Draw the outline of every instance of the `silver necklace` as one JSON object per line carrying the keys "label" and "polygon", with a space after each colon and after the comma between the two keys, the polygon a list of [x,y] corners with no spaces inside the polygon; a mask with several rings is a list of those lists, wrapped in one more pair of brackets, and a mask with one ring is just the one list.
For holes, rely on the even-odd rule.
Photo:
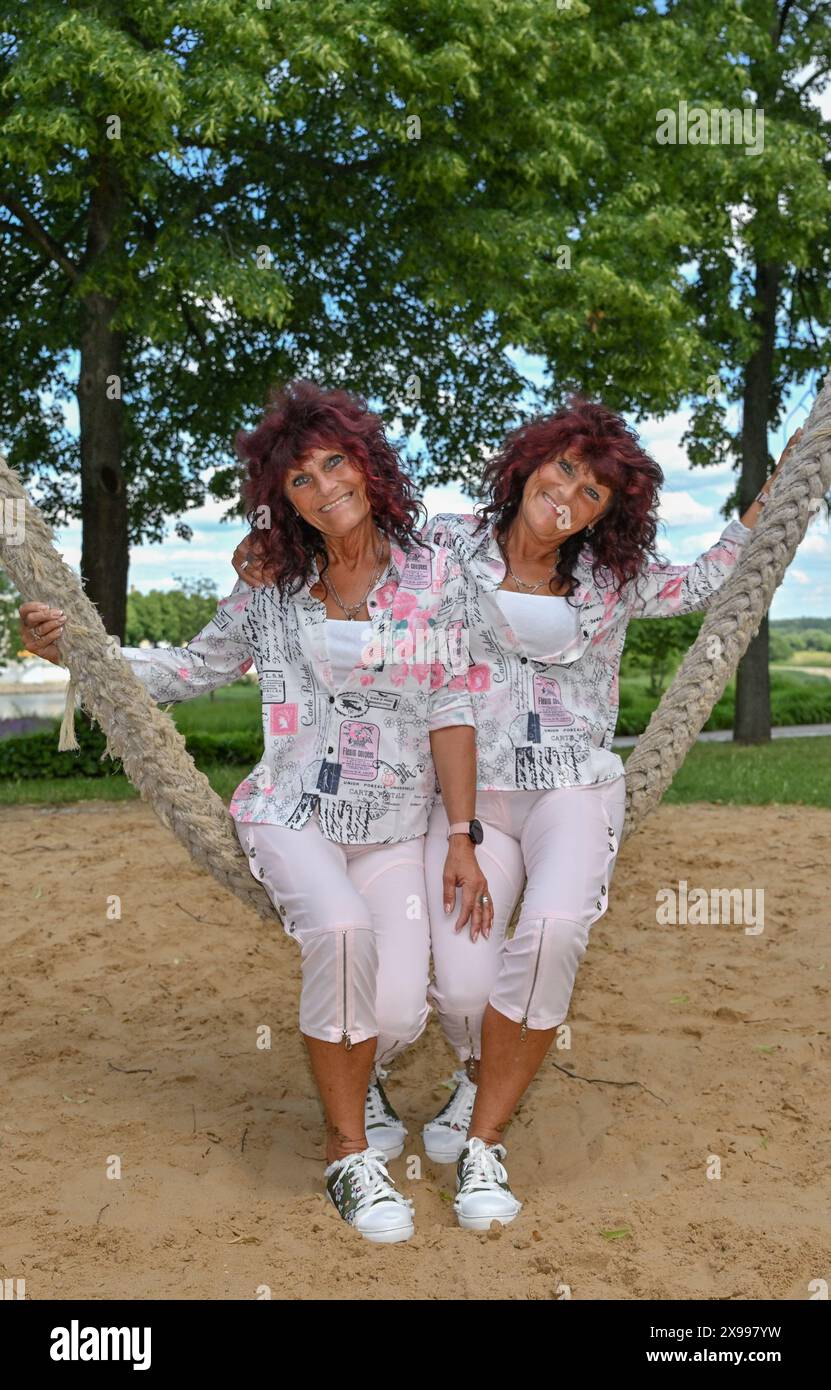
{"label": "silver necklace", "polygon": [[331,590],[336,602],[348,620],[354,620],[357,614],[363,606],[376,583],[381,576],[383,561],[383,544],[377,558],[378,563],[372,577],[368,588],[363,597],[356,603],[344,605],[338,594],[337,590],[331,577],[322,579],[327,590],[331,585]]}
{"label": "silver necklace", "polygon": [[530,585],[523,581],[516,575],[511,566],[507,551],[500,543],[500,549],[506,564],[508,571],[518,588],[520,588],[531,594],[535,593],[545,584],[549,584],[554,575],[556,568],[556,561],[549,576],[539,581],[535,585]]}

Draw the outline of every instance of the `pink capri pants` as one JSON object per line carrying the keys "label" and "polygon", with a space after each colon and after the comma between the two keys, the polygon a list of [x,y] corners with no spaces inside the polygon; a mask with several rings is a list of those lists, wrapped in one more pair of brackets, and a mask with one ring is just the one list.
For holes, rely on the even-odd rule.
{"label": "pink capri pants", "polygon": [[[481,1022],[487,1002],[504,1016],[531,1029],[551,1029],[565,1021],[579,965],[586,951],[591,925],[607,911],[609,886],[625,818],[625,777],[586,786],[539,791],[478,792],[475,811],[484,828],[484,840],[476,856],[487,878],[494,911],[492,934],[472,942],[467,924],[458,935],[452,928],[458,914],[460,893],[451,916],[443,913],[442,878],[448,821],[440,800],[431,812],[425,849],[425,863],[435,982],[428,991],[450,1043],[463,1061],[481,1053]],[[506,940],[506,930],[527,876],[522,910],[513,935]]]}
{"label": "pink capri pants", "polygon": [[300,830],[264,823],[234,823],[253,875],[262,882],[283,919],[285,932],[300,943],[302,976],[299,1025],[303,1034],[328,1042],[354,1044],[377,1036],[376,1063],[386,1062],[418,1038],[425,1028],[430,1009],[427,999],[430,949],[424,874],[424,835],[396,844],[350,846],[334,843],[322,835],[316,811]]}

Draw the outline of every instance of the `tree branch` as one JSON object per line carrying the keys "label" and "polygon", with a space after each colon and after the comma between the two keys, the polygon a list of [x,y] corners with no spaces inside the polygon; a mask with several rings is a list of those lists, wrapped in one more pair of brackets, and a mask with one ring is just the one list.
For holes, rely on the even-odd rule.
{"label": "tree branch", "polygon": [[791,10],[794,0],[784,0],[780,15],[776,40],[777,45],[781,41],[790,9]]}
{"label": "tree branch", "polygon": [[33,242],[75,283],[81,274],[79,268],[20,201],[11,195],[6,194],[2,196],[2,202],[18,219]]}
{"label": "tree branch", "polygon": [[203,352],[207,357],[208,349],[208,345],[200,327],[192,315],[190,307],[187,301],[177,295],[181,312],[186,325],[190,331],[199,343]]}
{"label": "tree branch", "polygon": [[813,331],[812,316],[812,311],[809,305],[805,294],[802,274],[798,272],[796,280],[796,287],[799,298],[803,306],[804,318],[807,329],[813,345],[818,354],[821,355],[821,349]]}
{"label": "tree branch", "polygon": [[817,79],[827,75],[831,70],[827,67],[820,67],[799,87],[794,89],[799,96],[815,83]]}

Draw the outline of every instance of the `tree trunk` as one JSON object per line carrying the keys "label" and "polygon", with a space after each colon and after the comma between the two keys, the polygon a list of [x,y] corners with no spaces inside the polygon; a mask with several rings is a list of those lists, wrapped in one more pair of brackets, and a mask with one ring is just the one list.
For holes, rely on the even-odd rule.
{"label": "tree trunk", "polygon": [[[761,262],[756,268],[753,322],[759,335],[757,345],[746,366],[743,397],[742,466],[739,490],[739,515],[749,507],[767,478],[767,431],[771,397],[777,298],[781,272],[780,266]],[[766,615],[738,667],[733,735],[735,742],[756,743],[770,740],[769,626]]]}
{"label": "tree trunk", "polygon": [[[80,423],[82,544],[81,577],[86,593],[97,608],[107,630],[124,641],[129,557],[127,491],[122,466],[123,418],[122,385],[124,335],[111,326],[118,302],[108,295],[93,290],[82,296],[81,362],[77,393]],[[101,177],[91,199],[87,254],[88,266],[105,257],[118,216],[119,192],[117,181],[102,162]]]}

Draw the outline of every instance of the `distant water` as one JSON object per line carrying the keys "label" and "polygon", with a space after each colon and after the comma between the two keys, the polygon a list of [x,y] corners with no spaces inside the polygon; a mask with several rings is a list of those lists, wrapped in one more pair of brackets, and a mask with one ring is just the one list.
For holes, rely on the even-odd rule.
{"label": "distant water", "polygon": [[62,716],[65,702],[65,690],[39,690],[35,687],[23,693],[11,693],[0,692],[0,725],[7,720],[34,716],[40,719],[48,719]]}

